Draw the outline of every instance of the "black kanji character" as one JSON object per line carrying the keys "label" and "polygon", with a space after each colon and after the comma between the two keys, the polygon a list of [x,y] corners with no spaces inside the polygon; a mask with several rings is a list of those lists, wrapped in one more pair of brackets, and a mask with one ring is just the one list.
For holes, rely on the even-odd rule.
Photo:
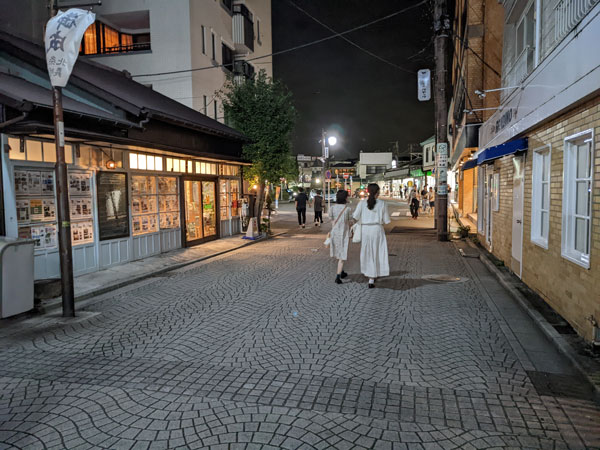
{"label": "black kanji character", "polygon": [[50,41],[48,51],[51,49],[57,51],[55,50],[60,50],[64,52],[64,42],[66,38],[66,35],[65,37],[61,37],[60,35],[60,31],[56,30],[58,31],[54,34],[50,36]]}
{"label": "black kanji character", "polygon": [[68,29],[70,29],[74,26],[76,25],[76,21],[79,16],[78,13],[72,11],[72,12],[62,14],[57,20],[57,31],[59,30],[61,26],[63,26]]}

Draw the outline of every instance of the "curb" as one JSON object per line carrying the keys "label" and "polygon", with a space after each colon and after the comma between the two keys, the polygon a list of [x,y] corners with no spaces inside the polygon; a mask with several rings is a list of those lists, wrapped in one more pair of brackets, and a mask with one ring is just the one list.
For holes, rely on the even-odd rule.
{"label": "curb", "polygon": [[[213,254],[176,264],[137,276],[131,278],[112,285],[96,289],[92,291],[79,295],[75,295],[75,302],[80,302],[107,293],[161,274],[175,270],[225,254],[232,252],[251,245],[266,241],[275,237],[280,236],[288,232],[281,232],[256,240],[250,240],[243,242],[243,244],[237,247],[221,251]],[[59,300],[48,305],[43,305],[41,309],[41,314],[45,314],[61,307],[60,297],[52,300]]]}
{"label": "curb", "polygon": [[538,326],[547,338],[551,341],[561,354],[567,358],[573,365],[588,381],[592,386],[596,394],[597,400],[600,400],[600,388],[594,380],[581,364],[575,354],[575,350],[537,310],[531,306],[524,296],[518,291],[510,281],[507,276],[498,269],[481,250],[467,239],[468,245],[478,250],[479,254],[479,259],[518,303],[521,307],[533,320]]}

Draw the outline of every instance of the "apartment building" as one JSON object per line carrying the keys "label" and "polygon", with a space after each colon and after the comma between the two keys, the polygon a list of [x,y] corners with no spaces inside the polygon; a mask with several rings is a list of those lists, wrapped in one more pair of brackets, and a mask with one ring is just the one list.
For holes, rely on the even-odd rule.
{"label": "apartment building", "polygon": [[478,174],[478,232],[480,241],[514,273],[539,294],[556,310],[588,341],[600,344],[600,291],[597,284],[600,278],[600,53],[596,50],[600,27],[600,4],[598,0],[506,0],[501,2],[504,9],[502,68],[502,87],[497,111],[480,127],[479,148],[475,156]]}
{"label": "apartment building", "polygon": [[223,109],[216,95],[226,82],[227,76],[232,75],[238,80],[250,77],[261,68],[272,76],[272,57],[259,58],[272,53],[271,26],[271,4],[270,0],[140,0],[103,0],[102,5],[93,8],[98,20],[86,31],[80,53],[101,63],[119,70],[126,70],[137,81],[210,117],[224,122]]}
{"label": "apartment building", "polygon": [[499,103],[501,82],[502,52],[502,41],[504,10],[497,0],[459,0],[455,4],[452,36],[453,40],[452,81],[453,91],[449,114],[450,169],[448,174],[449,178],[449,185],[459,186],[450,197],[465,222],[475,231],[477,220],[477,176],[476,163],[468,160],[479,150],[479,129],[482,123],[490,117]]}

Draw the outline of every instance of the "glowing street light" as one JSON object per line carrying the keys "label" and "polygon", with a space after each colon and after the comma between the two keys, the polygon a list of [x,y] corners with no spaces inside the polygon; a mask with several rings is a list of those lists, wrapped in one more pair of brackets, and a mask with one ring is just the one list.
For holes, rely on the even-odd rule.
{"label": "glowing street light", "polygon": [[334,136],[329,136],[328,138],[328,142],[330,146],[335,146],[337,142],[337,138]]}

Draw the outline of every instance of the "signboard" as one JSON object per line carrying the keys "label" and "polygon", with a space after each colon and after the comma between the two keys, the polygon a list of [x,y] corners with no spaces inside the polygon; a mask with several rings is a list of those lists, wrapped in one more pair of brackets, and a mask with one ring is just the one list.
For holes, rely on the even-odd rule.
{"label": "signboard", "polygon": [[78,57],[81,40],[86,30],[95,20],[95,14],[91,12],[75,8],[72,8],[65,12],[61,11],[47,22],[45,36],[45,44],[47,67],[52,86],[57,87],[62,87],[66,86],[74,65]]}
{"label": "signboard", "polygon": [[327,170],[325,173],[325,178],[328,180],[330,180],[332,174],[330,170]]}
{"label": "signboard", "polygon": [[129,236],[129,215],[128,204],[127,175],[124,173],[119,173],[99,171],[97,175],[98,220],[99,226],[99,240],[105,240]]}
{"label": "signboard", "polygon": [[313,157],[309,155],[307,156],[302,154],[298,154],[300,155],[297,155],[297,161],[312,161]]}
{"label": "signboard", "polygon": [[437,177],[438,195],[447,195],[447,176],[448,154],[448,143],[437,143],[436,159]]}
{"label": "signboard", "polygon": [[425,175],[423,171],[420,169],[414,169],[410,170],[410,176],[415,177],[420,177]]}
{"label": "signboard", "polygon": [[350,174],[346,173],[344,173],[343,176],[344,179],[348,179],[350,176]]}
{"label": "signboard", "polygon": [[328,159],[329,157],[329,148],[330,147],[326,146],[324,148],[324,158]]}
{"label": "signboard", "polygon": [[423,69],[418,71],[418,101],[427,101],[431,99],[431,75],[429,69]]}

